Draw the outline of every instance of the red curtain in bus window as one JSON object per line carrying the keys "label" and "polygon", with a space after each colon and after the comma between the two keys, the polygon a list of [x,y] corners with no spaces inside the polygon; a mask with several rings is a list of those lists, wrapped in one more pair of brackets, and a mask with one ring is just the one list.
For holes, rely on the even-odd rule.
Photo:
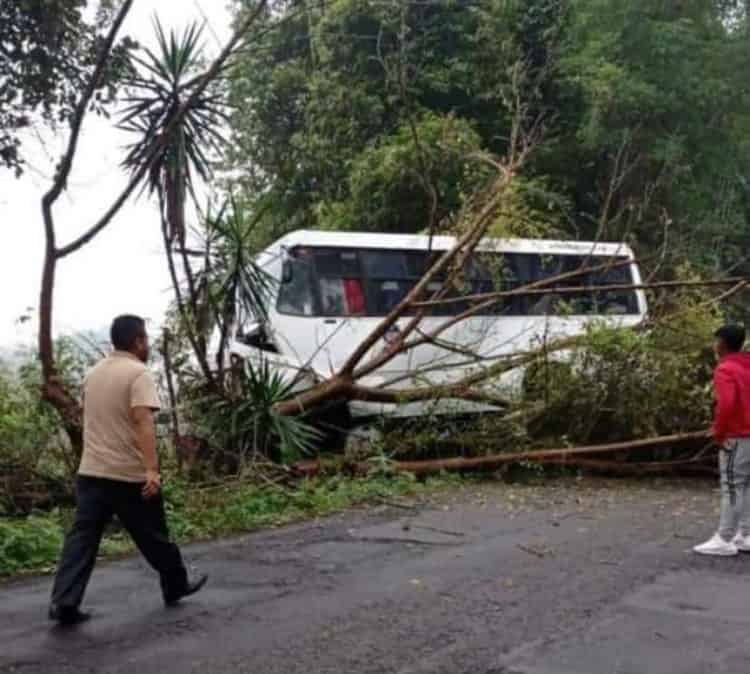
{"label": "red curtain in bus window", "polygon": [[358,315],[366,313],[365,300],[361,281],[357,279],[344,279],[344,288],[348,315]]}

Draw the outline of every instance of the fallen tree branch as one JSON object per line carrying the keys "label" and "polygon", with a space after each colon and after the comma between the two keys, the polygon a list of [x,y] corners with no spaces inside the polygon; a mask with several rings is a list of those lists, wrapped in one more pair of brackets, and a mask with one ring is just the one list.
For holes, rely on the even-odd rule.
{"label": "fallen tree branch", "polygon": [[[390,466],[395,472],[407,472],[416,475],[427,475],[446,472],[493,471],[502,466],[528,462],[546,465],[583,465],[586,461],[590,466],[597,465],[591,463],[590,456],[624,453],[640,450],[653,450],[669,448],[696,449],[702,451],[709,442],[709,436],[707,430],[638,440],[600,445],[594,445],[560,449],[550,449],[466,458],[457,458],[393,462]],[[320,461],[313,462],[299,462],[291,468],[296,475],[313,476],[325,470],[326,464]],[[356,474],[367,474],[371,467],[368,463],[361,462],[354,465],[353,469]],[[693,458],[682,462],[665,462],[660,465],[679,464],[699,466]],[[600,468],[602,464],[627,465],[614,462],[598,462]]]}
{"label": "fallen tree branch", "polygon": [[391,404],[403,404],[412,402],[454,399],[480,403],[484,403],[504,408],[509,406],[510,402],[506,399],[484,391],[474,389],[461,385],[449,385],[397,390],[392,390],[373,388],[357,385],[353,385],[348,389],[349,399],[358,401]]}
{"label": "fallen tree branch", "polygon": [[608,454],[648,449],[695,447],[708,441],[707,431],[701,431],[625,442],[560,449],[539,450],[469,458],[458,458],[405,462],[396,462],[395,469],[400,472],[410,472],[416,475],[424,475],[446,471],[485,470],[493,470],[503,465],[513,464],[522,462],[539,463],[562,461],[570,457],[583,457],[591,455]]}

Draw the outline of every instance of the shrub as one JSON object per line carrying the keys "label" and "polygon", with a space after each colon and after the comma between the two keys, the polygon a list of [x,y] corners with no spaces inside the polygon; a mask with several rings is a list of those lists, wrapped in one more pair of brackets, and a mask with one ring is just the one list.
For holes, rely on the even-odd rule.
{"label": "shrub", "polygon": [[0,519],[0,576],[15,573],[21,570],[33,568],[37,569],[50,567],[56,560],[60,552],[64,535],[63,528],[57,517],[38,517],[32,516],[22,520],[12,520],[4,521]]}

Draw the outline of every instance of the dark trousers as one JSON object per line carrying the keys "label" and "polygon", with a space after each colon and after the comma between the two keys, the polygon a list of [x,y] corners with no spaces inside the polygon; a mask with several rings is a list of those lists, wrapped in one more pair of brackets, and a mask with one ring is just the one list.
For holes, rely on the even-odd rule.
{"label": "dark trousers", "polygon": [[76,487],[78,503],[75,522],[66,537],[52,592],[52,603],[60,607],[79,607],[94,567],[101,539],[106,526],[115,514],[128,532],[147,561],[160,575],[162,592],[166,600],[180,594],[187,585],[187,573],[178,547],[170,541],[161,493],[146,501],[141,494],[142,484],[82,476],[78,476]]}

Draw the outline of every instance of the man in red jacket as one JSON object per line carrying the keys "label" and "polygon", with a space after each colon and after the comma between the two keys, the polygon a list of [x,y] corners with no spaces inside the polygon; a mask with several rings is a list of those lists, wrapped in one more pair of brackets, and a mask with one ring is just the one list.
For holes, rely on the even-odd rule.
{"label": "man in red jacket", "polygon": [[719,529],[710,540],[693,548],[696,553],[708,555],[727,556],[737,555],[739,550],[750,553],[750,354],[741,351],[745,341],[745,328],[735,325],[726,325],[715,333],[715,350],[720,362],[714,373],[716,408],[712,435],[720,449],[719,456],[721,495],[721,509]]}

